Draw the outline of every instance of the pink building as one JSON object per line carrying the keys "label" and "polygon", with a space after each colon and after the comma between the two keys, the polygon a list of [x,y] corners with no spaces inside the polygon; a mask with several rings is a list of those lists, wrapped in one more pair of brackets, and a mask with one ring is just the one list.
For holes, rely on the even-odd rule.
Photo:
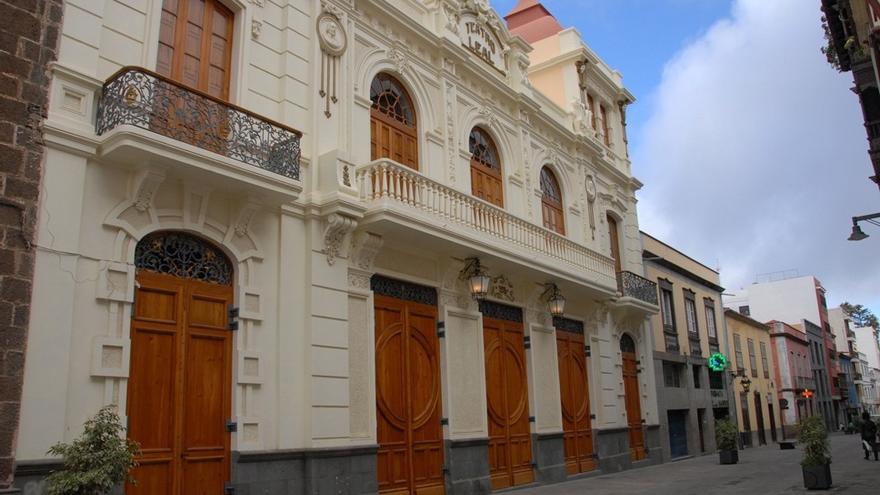
{"label": "pink building", "polygon": [[[812,376],[808,341],[805,333],[783,322],[772,320],[765,324],[770,328],[771,341],[773,353],[773,362],[777,387],[777,393],[780,400],[783,427],[795,426],[803,419],[815,413],[815,406],[812,399],[808,400],[803,398],[801,392],[805,389],[814,390],[816,385]],[[786,430],[786,434],[794,434],[794,429]],[[787,407],[783,407],[783,400],[787,402]]]}

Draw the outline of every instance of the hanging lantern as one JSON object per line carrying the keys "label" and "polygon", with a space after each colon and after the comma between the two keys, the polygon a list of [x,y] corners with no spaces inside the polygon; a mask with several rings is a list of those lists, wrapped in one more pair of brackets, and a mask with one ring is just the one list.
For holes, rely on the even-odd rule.
{"label": "hanging lantern", "polygon": [[546,289],[544,295],[546,301],[547,301],[551,315],[556,316],[562,316],[565,312],[565,305],[566,299],[560,292],[555,283],[547,283],[545,285]]}

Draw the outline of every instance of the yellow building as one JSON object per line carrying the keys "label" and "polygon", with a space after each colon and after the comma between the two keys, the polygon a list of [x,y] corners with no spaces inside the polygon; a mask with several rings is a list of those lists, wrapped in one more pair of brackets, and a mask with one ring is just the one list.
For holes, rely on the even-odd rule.
{"label": "yellow building", "polygon": [[777,441],[777,429],[779,424],[779,408],[773,366],[773,354],[768,326],[730,309],[725,309],[724,314],[732,355],[730,365],[731,371],[735,374],[732,385],[736,415],[743,446],[763,445],[770,441]]}
{"label": "yellow building", "polygon": [[653,336],[653,353],[657,390],[658,410],[664,454],[671,458],[715,452],[714,419],[729,416],[729,395],[725,389],[728,385],[725,373],[709,371],[707,364],[708,357],[715,352],[726,352],[726,343],[719,340],[723,335],[721,316],[721,295],[724,291],[718,273],[670,246],[642,232],[641,234],[646,278],[658,284],[661,312],[651,317]]}

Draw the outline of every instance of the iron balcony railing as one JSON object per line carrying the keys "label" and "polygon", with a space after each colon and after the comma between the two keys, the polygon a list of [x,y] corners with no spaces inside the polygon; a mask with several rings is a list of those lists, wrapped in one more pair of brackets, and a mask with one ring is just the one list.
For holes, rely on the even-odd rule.
{"label": "iron balcony railing", "polygon": [[632,272],[626,271],[617,272],[618,289],[621,294],[626,297],[631,297],[653,305],[658,305],[657,287],[656,283]]}
{"label": "iron balcony railing", "polygon": [[300,178],[301,132],[197,90],[190,88],[154,72],[138,67],[124,67],[114,74],[104,84],[97,111],[96,132],[101,135],[121,125],[131,125],[198,147],[295,180]]}

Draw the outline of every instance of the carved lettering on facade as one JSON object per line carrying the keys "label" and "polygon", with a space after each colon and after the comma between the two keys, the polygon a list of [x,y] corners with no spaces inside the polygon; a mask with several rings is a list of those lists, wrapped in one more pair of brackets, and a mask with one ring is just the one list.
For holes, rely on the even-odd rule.
{"label": "carved lettering on facade", "polygon": [[485,19],[485,16],[476,15],[465,11],[460,17],[459,24],[459,33],[463,46],[482,60],[496,69],[503,72],[506,70],[505,55],[508,52],[493,29]]}

